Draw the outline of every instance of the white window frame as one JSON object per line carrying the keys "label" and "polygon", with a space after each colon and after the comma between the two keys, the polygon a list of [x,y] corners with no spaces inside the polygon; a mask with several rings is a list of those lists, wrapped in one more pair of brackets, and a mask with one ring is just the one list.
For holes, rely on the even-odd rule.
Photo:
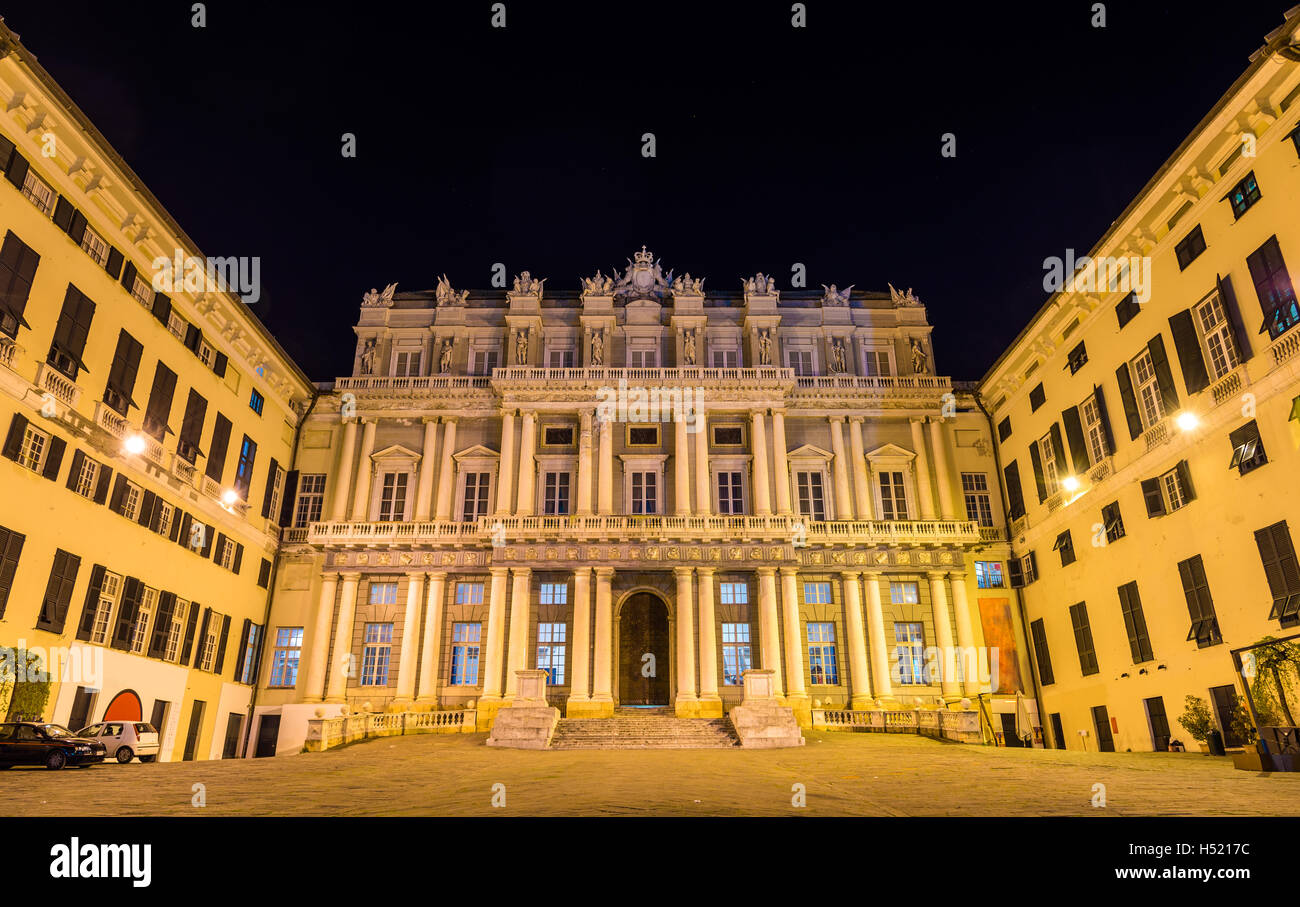
{"label": "white window frame", "polygon": [[36,174],[30,167],[24,179],[24,183],[21,189],[22,194],[47,216],[52,213],[55,203],[55,194],[53,188]]}
{"label": "white window frame", "polygon": [[[299,483],[296,494],[292,527],[297,528],[307,527],[313,522],[319,522],[323,512],[323,503],[327,479],[327,473],[302,473],[299,478]],[[310,491],[307,487],[308,478],[312,480]],[[315,512],[315,519],[308,519]],[[319,478],[319,490],[315,487]]]}
{"label": "white window frame", "polygon": [[[712,513],[722,516],[748,515],[752,509],[752,479],[750,471],[752,457],[748,455],[732,455],[730,456],[712,456],[709,461],[710,479],[710,486],[713,508]],[[740,474],[741,508],[739,513],[723,511],[719,478],[721,473]]]}
{"label": "white window frame", "polygon": [[99,462],[89,457],[83,456],[80,473],[77,479],[74,490],[78,495],[93,500],[97,486],[101,466]]}
{"label": "white window frame", "polygon": [[[904,521],[914,519],[914,498],[912,484],[909,480],[909,470],[892,467],[877,470],[873,469],[871,474],[874,480],[872,483],[878,519],[885,521]],[[890,516],[886,516],[884,485],[882,479],[886,476],[901,476],[901,483],[891,480],[887,483],[891,490],[890,499]],[[900,517],[894,490],[901,486],[903,493],[903,512]]]}
{"label": "white window frame", "polygon": [[[1215,290],[1193,307],[1193,316],[1209,376],[1212,382],[1220,380],[1240,365],[1232,327],[1218,291]],[[1208,318],[1214,318],[1213,322],[1207,324]]]}
{"label": "white window frame", "polygon": [[[787,345],[785,351],[786,367],[794,370],[797,377],[813,376],[817,374],[817,361],[816,350],[811,344],[807,345],[801,343],[796,345]],[[806,357],[808,368],[804,368],[803,362]]]}
{"label": "white window frame", "polygon": [[[410,520],[416,488],[416,474],[421,455],[400,445],[394,445],[371,455],[372,480],[368,513],[372,522],[405,522]],[[385,482],[388,475],[402,475],[406,475],[401,512],[390,512],[391,519],[385,520],[381,515],[384,509]]]}
{"label": "white window frame", "polygon": [[272,489],[268,517],[273,522],[278,522],[284,485],[287,473],[285,469],[277,463],[276,471],[272,479]]}
{"label": "white window frame", "polygon": [[392,646],[392,639],[394,626],[392,622],[377,621],[364,623],[362,653],[358,686],[375,687],[383,688],[390,685]]}
{"label": "white window frame", "polygon": [[233,570],[235,552],[237,543],[231,538],[227,536],[222,539],[222,546],[215,559],[217,564],[223,568],[229,570]]}
{"label": "white window frame", "polygon": [[1163,501],[1166,513],[1171,513],[1185,506],[1190,500],[1182,483],[1179,471],[1176,467],[1158,476]]}
{"label": "white window frame", "polygon": [[173,308],[169,314],[167,328],[171,333],[183,342],[187,334],[189,323]]}
{"label": "white window frame", "polygon": [[1134,394],[1137,403],[1137,407],[1145,429],[1149,429],[1161,421],[1165,416],[1163,401],[1149,348],[1144,348],[1141,353],[1130,362],[1130,369],[1132,374]]}
{"label": "white window frame", "polygon": [[[800,468],[792,471],[794,490],[793,504],[795,512],[814,521],[826,521],[831,514],[826,473],[825,467],[810,469]],[[803,499],[803,486],[805,482],[803,477],[807,477],[809,508],[814,507],[812,502],[814,486],[820,491],[821,503],[821,515],[805,510]]]}
{"label": "white window frame", "polygon": [[[655,516],[664,515],[669,509],[665,489],[665,470],[667,455],[621,455],[623,479],[623,514],[638,516],[644,515]],[[649,474],[654,476],[656,496],[656,509],[651,513],[637,513],[634,508],[634,481],[632,477],[636,474]]]}
{"label": "white window frame", "polygon": [[164,650],[164,660],[173,663],[178,662],[183,644],[187,618],[192,604],[189,600],[177,597],[172,613],[168,635]]}
{"label": "white window frame", "polygon": [[113,614],[120,599],[123,582],[123,576],[106,570],[96,603],[96,608],[92,624],[90,643],[97,645],[107,645],[111,635]]}
{"label": "white window frame", "polygon": [[143,499],[143,489],[135,483],[128,480],[125,486],[125,492],[122,503],[123,508],[122,515],[132,520],[137,520]]}
{"label": "white window frame", "polygon": [[88,253],[93,260],[102,267],[106,265],[110,254],[108,244],[94,229],[87,225],[80,242],[82,249]]}
{"label": "white window frame", "polygon": [[1055,494],[1060,488],[1060,475],[1058,467],[1058,460],[1059,454],[1055,449],[1050,433],[1039,439],[1038,443],[1045,490],[1048,496]]}
{"label": "white window frame", "polygon": [[535,652],[535,669],[547,671],[547,685],[563,686],[568,683],[566,659],[568,645],[567,636],[567,624],[563,621],[540,621],[537,628],[537,646]]}
{"label": "white window frame", "polygon": [[[579,364],[576,336],[548,332],[545,336],[544,354],[542,360],[547,368],[576,368]],[[562,360],[567,357],[567,362],[558,362],[552,361],[558,356]]]}
{"label": "white window frame", "polygon": [[25,428],[17,462],[19,465],[38,473],[42,473],[50,445],[50,434],[34,427],[30,422]]}
{"label": "white window frame", "polygon": [[1090,467],[1102,461],[1108,454],[1108,450],[1104,427],[1101,421],[1100,408],[1097,403],[1096,395],[1094,393],[1084,400],[1079,409],[1090,460]]}
{"label": "white window frame", "polygon": [[[483,656],[482,621],[454,621],[452,628],[451,654],[448,664],[448,685],[460,687],[477,687],[481,683],[483,668]],[[462,675],[458,680],[456,674],[457,652],[461,653],[459,658]],[[472,676],[467,667],[470,663],[469,652],[473,651],[473,667]],[[457,638],[461,628],[465,628],[463,637]]]}
{"label": "white window frame", "polygon": [[271,688],[282,689],[295,689],[300,667],[304,627],[277,627],[272,659],[270,661],[267,685]]}
{"label": "white window frame", "polygon": [[199,641],[200,657],[195,661],[200,670],[211,673],[215,667],[221,667],[214,665],[217,646],[218,630],[224,616],[213,610],[209,617],[203,639]]}
{"label": "white window frame", "polygon": [[490,515],[495,511],[500,461],[500,454],[485,447],[477,445],[453,456],[456,465],[453,520],[462,521],[466,497],[466,483],[468,474],[488,474],[488,492],[485,515]]}
{"label": "white window frame", "polygon": [[[992,494],[989,485],[989,477],[987,473],[981,472],[960,472],[963,497],[966,506],[967,518],[976,521],[980,527],[990,527],[994,525],[993,521]],[[972,517],[971,510],[972,499],[974,499],[976,515]],[[982,515],[986,510],[988,515],[988,522],[982,521]]]}
{"label": "white window frame", "polygon": [[[535,491],[536,511],[537,516],[560,515],[572,515],[576,509],[577,491],[577,457],[570,455],[542,455],[536,457],[537,467],[537,478]],[[565,514],[547,513],[547,478],[549,474],[567,475],[567,509]]]}
{"label": "white window frame", "polygon": [[159,590],[144,585],[138,611],[131,629],[131,637],[129,651],[133,654],[144,654],[149,636],[149,622],[155,610],[159,597]]}
{"label": "white window frame", "polygon": [[[896,374],[894,360],[894,351],[893,344],[886,340],[863,340],[861,344],[859,363],[861,369],[860,375],[870,377],[892,377]],[[879,372],[879,363],[882,356],[884,361],[884,373],[873,374],[873,370]],[[870,361],[873,366],[867,366]]]}
{"label": "white window frame", "polygon": [[792,508],[796,514],[802,514],[798,477],[800,473],[820,473],[826,521],[840,519],[837,509],[838,503],[835,498],[832,486],[831,455],[809,445],[805,446],[788,456]]}
{"label": "white window frame", "polygon": [[171,527],[175,512],[174,506],[159,497],[156,502],[159,526],[157,531],[159,535],[166,537],[170,536]]}
{"label": "white window frame", "polygon": [[138,272],[134,275],[131,290],[131,295],[141,304],[147,308],[152,309],[154,297],[154,291],[151,282],[142,274]]}

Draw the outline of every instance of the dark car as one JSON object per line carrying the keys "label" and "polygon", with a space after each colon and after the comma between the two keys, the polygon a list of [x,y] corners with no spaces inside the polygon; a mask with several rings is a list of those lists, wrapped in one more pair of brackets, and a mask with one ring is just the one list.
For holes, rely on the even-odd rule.
{"label": "dark car", "polygon": [[75,735],[61,725],[39,722],[0,722],[0,769],[8,769],[15,765],[43,765],[50,769],[60,769],[67,765],[85,766],[104,762],[107,750],[102,743]]}

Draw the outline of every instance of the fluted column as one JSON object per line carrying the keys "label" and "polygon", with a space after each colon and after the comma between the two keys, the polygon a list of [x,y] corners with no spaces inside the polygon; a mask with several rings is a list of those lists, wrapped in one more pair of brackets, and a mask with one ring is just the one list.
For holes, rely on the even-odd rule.
{"label": "fluted column", "polygon": [[699,675],[700,679],[699,690],[701,717],[722,717],[721,701],[718,690],[717,635],[714,596],[715,568],[710,567],[699,567],[698,572]]}
{"label": "fluted column", "polygon": [[569,703],[584,702],[590,700],[590,666],[589,659],[591,644],[591,567],[578,567],[574,571],[573,632],[572,647],[573,651]]}
{"label": "fluted column", "polygon": [[791,485],[785,426],[785,412],[775,408],[772,412],[772,435],[776,512],[782,515],[791,514]]}
{"label": "fluted column", "polygon": [[424,418],[424,438],[419,469],[417,491],[414,513],[414,521],[421,522],[429,520],[432,514],[434,481],[437,464],[437,442],[438,424],[435,418]]}
{"label": "fluted column", "polygon": [[759,600],[761,668],[773,670],[773,694],[779,698],[784,698],[784,688],[779,635],[779,624],[775,572],[775,568],[761,567],[757,571],[759,582]]}
{"label": "fluted column", "polygon": [[689,449],[687,425],[684,419],[677,417],[674,421],[674,445],[673,450],[675,485],[675,502],[674,513],[678,516],[689,516],[691,512],[690,496],[691,480],[689,465]]}
{"label": "fluted column", "polygon": [[521,417],[520,459],[518,471],[519,479],[516,514],[522,516],[530,516],[535,514],[535,505],[537,468],[535,456],[536,438],[536,414],[532,411],[525,410]]}
{"label": "fluted column", "polygon": [[843,581],[845,618],[850,664],[850,709],[867,709],[873,707],[873,696],[867,668],[867,660],[862,612],[860,573],[847,571],[840,573]]}
{"label": "fluted column", "polygon": [[310,643],[310,653],[303,687],[304,699],[309,702],[320,702],[324,697],[325,672],[330,644],[329,636],[334,614],[339,573],[327,572],[322,575],[321,590]]}
{"label": "fluted column", "polygon": [[771,515],[770,485],[768,463],[768,447],[767,443],[764,411],[756,410],[751,413],[752,427],[751,435],[753,458],[753,491],[754,505],[753,512],[757,515]]}
{"label": "fluted column", "polygon": [[935,511],[925,439],[921,424],[924,419],[910,419],[913,446],[915,454],[914,469],[916,480],[920,519],[931,520],[935,518]]}
{"label": "fluted column", "polygon": [[880,588],[880,574],[875,572],[865,572],[864,577],[867,594],[867,622],[870,644],[875,695],[879,698],[892,697],[892,682],[888,648],[884,629],[883,610]]}
{"label": "fluted column", "polygon": [[372,420],[367,420],[364,427],[360,455],[355,469],[356,477],[351,519],[355,521],[365,521],[369,518],[368,509],[373,469],[372,456],[375,442],[376,422]]}
{"label": "fluted column", "polygon": [[491,575],[487,640],[482,693],[481,699],[491,701],[500,700],[505,634],[504,619],[508,568],[496,567],[490,569]]}
{"label": "fluted column", "polygon": [[852,416],[849,420],[850,432],[850,447],[856,508],[856,519],[861,520],[873,520],[872,491],[866,463],[863,439],[863,418]]}
{"label": "fluted column", "polygon": [[695,650],[693,594],[693,567],[678,567],[674,569],[677,590],[676,605],[677,692],[675,702],[676,713],[680,717],[695,717],[698,713],[695,674]]}
{"label": "fluted column", "polygon": [[343,573],[341,597],[339,604],[339,614],[335,631],[333,649],[334,655],[332,668],[329,672],[327,702],[345,702],[348,674],[348,670],[352,663],[351,653],[358,585],[360,578],[360,573]]}
{"label": "fluted column", "polygon": [[945,698],[958,696],[960,688],[955,678],[954,662],[955,658],[952,629],[949,614],[945,579],[943,573],[928,573],[937,644],[942,655],[941,666],[942,671],[941,682],[942,693]]}
{"label": "fluted column", "polygon": [[440,571],[429,574],[427,600],[423,628],[423,642],[420,663],[420,673],[418,686],[417,701],[424,702],[432,701],[436,704],[438,693],[438,676],[440,665],[442,620],[447,574]]}
{"label": "fluted column", "polygon": [[515,416],[513,408],[505,408],[502,415],[502,431],[495,512],[495,516],[505,516],[511,514],[514,501],[514,481],[516,470],[514,459],[515,431]]}
{"label": "fluted column", "polygon": [[703,405],[697,402],[697,407],[695,442],[695,483],[696,493],[695,510],[698,515],[711,515],[713,510],[708,455],[709,442],[707,421]]}
{"label": "fluted column", "polygon": [[531,611],[531,568],[516,568],[511,571],[513,580],[510,610],[509,635],[505,684],[505,699],[509,701],[514,699],[517,691],[517,677],[516,672],[527,668],[529,660],[527,656],[529,630]]}
{"label": "fluted column", "polygon": [[799,608],[797,578],[797,568],[783,566],[780,570],[786,659],[786,685],[787,699],[792,708],[807,707],[801,624],[799,617]]}
{"label": "fluted column", "polygon": [[835,509],[834,518],[838,520],[850,520],[854,518],[853,505],[848,477],[847,460],[843,436],[843,418],[830,418],[830,424],[833,460],[832,466],[835,491]]}
{"label": "fluted column", "polygon": [[597,567],[595,571],[596,577],[595,644],[593,664],[594,670],[592,685],[592,702],[612,703],[612,597],[611,582],[614,572],[613,568]]}
{"label": "fluted column", "polygon": [[944,428],[943,422],[939,420],[931,420],[929,424],[931,445],[933,452],[940,515],[943,520],[951,520],[956,518],[952,485],[949,473],[949,465],[947,433]]}
{"label": "fluted column", "polygon": [[947,575],[951,583],[953,608],[956,626],[957,642],[960,649],[958,662],[961,666],[962,674],[961,683],[964,695],[973,697],[978,695],[980,691],[979,661],[966,587],[966,574],[958,572],[952,572]]}
{"label": "fluted column", "polygon": [[613,510],[613,447],[612,442],[615,423],[608,420],[597,420],[596,430],[598,435],[598,475],[597,508],[599,514],[611,514]]}
{"label": "fluted column", "polygon": [[396,699],[401,702],[410,702],[414,699],[417,671],[416,656],[418,651],[419,627],[419,620],[423,603],[424,577],[423,572],[412,572],[407,574],[408,582],[408,592],[403,624],[403,635],[399,654]]}
{"label": "fluted column", "polygon": [[584,516],[592,514],[592,411],[584,408],[580,413],[579,447],[576,498],[576,514]]}
{"label": "fluted column", "polygon": [[450,520],[453,503],[455,465],[454,456],[456,447],[457,419],[453,417],[443,417],[444,424],[435,509],[435,519],[442,521]]}
{"label": "fluted column", "polygon": [[336,481],[330,514],[331,521],[339,522],[346,518],[350,496],[356,440],[356,420],[345,421],[338,462]]}

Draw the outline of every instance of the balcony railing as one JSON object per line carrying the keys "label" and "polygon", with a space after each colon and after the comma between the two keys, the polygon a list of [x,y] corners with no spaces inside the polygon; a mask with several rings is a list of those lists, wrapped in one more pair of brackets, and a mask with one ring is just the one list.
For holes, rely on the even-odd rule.
{"label": "balcony railing", "polygon": [[415,393],[421,391],[441,389],[469,389],[478,388],[487,389],[490,385],[490,379],[485,376],[460,376],[439,375],[410,377],[396,376],[374,376],[340,377],[335,380],[335,391],[381,391],[393,393]]}
{"label": "balcony railing", "polygon": [[36,383],[38,387],[54,396],[57,400],[69,407],[74,407],[80,395],[81,389],[76,383],[54,368],[48,363],[42,363],[38,371]]}
{"label": "balcony railing", "polygon": [[1211,394],[1216,406],[1220,405],[1239,394],[1243,387],[1243,378],[1248,378],[1244,366],[1239,366],[1218,381],[1211,388]]}
{"label": "balcony railing", "polygon": [[841,375],[829,376],[801,376],[796,379],[796,383],[799,388],[818,388],[890,391],[934,391],[945,392],[953,390],[950,377],[932,376],[900,376],[876,377]]}
{"label": "balcony railing", "polygon": [[101,400],[96,402],[94,418],[96,424],[119,439],[124,439],[130,428],[128,420]]}
{"label": "balcony railing", "polygon": [[1169,419],[1165,418],[1156,423],[1147,429],[1143,436],[1146,451],[1150,451],[1169,440]]}
{"label": "balcony railing", "polygon": [[788,381],[794,379],[794,369],[767,366],[746,368],[666,367],[619,368],[612,367],[556,368],[515,366],[493,369],[492,382],[532,382],[606,385],[621,382],[691,384],[725,382]]}
{"label": "balcony railing", "polygon": [[0,335],[0,365],[7,367],[12,369],[17,358],[22,348],[11,338],[6,335]]}
{"label": "balcony railing", "polygon": [[1271,347],[1271,351],[1275,365],[1280,365],[1295,355],[1300,351],[1300,331],[1290,331],[1277,340]]}

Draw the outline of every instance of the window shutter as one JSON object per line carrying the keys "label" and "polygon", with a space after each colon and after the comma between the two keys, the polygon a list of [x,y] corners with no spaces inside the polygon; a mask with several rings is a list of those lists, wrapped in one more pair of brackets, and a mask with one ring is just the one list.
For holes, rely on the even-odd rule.
{"label": "window shutter", "polygon": [[226,649],[231,618],[227,615],[222,615],[222,623],[212,670],[214,674],[220,675],[223,669]]}
{"label": "window shutter", "polygon": [[99,595],[102,588],[105,571],[105,566],[96,564],[92,569],[81,620],[76,636],[78,640],[89,640],[92,635],[96,607]]}
{"label": "window shutter", "polygon": [[1199,339],[1190,308],[1170,316],[1169,321],[1187,392],[1193,394],[1205,388],[1210,382]]}
{"label": "window shutter", "polygon": [[1189,501],[1195,499],[1196,495],[1190,477],[1189,465],[1187,460],[1180,460],[1176,467],[1179,481],[1184,498]]}
{"label": "window shutter", "polygon": [[171,531],[169,538],[174,542],[180,541],[184,544],[182,540],[186,537],[182,534],[182,524],[189,520],[189,515],[177,508],[173,516]]}
{"label": "window shutter", "polygon": [[245,618],[242,623],[241,632],[237,651],[233,677],[236,682],[240,681],[244,673],[245,663],[247,659],[247,646],[252,624],[251,620]]}
{"label": "window shutter", "polygon": [[204,544],[200,555],[206,559],[210,558],[213,545],[213,536],[212,527],[204,524]]}
{"label": "window shutter", "polygon": [[277,460],[275,458],[271,458],[269,465],[261,512],[262,518],[269,518],[274,490],[275,480],[279,467]]}
{"label": "window shutter", "polygon": [[220,377],[224,378],[226,373],[228,358],[225,353],[217,352],[213,364],[213,371]]}
{"label": "window shutter", "polygon": [[177,527],[175,540],[181,547],[189,549],[192,518],[191,514],[181,511],[179,518],[174,522]]}
{"label": "window shutter", "polygon": [[1008,561],[1008,568],[1011,588],[1020,588],[1024,586],[1024,580],[1023,569],[1019,557],[1011,557]]}
{"label": "window shutter", "polygon": [[24,184],[29,168],[29,161],[14,149],[5,169],[5,176],[15,187],[21,190]]}
{"label": "window shutter", "polygon": [[124,261],[124,257],[122,253],[114,247],[110,247],[105,269],[108,274],[116,281],[119,277]]}
{"label": "window shutter", "polygon": [[127,406],[119,411],[124,416],[128,406],[138,406],[133,399],[133,394],[143,345],[123,329],[119,335],[106,386],[112,389],[125,399]]}
{"label": "window shutter", "polygon": [[130,648],[132,626],[138,612],[143,590],[143,585],[136,577],[127,577],[124,582],[117,620],[110,643],[111,647],[121,650],[126,650]]}
{"label": "window shutter", "polygon": [[109,492],[109,488],[113,473],[114,471],[101,462],[98,475],[98,483],[94,495],[94,502],[101,505],[106,502]]}
{"label": "window shutter", "polygon": [[1018,470],[1018,464],[1013,460],[1004,469],[1004,477],[1008,499],[1009,515],[1012,520],[1017,519],[1025,514],[1023,491]]}
{"label": "window shutter", "polygon": [[169,425],[169,420],[177,377],[176,373],[160,361],[156,365],[154,378],[147,407],[144,428],[161,442],[165,434],[174,433]]}
{"label": "window shutter", "polygon": [[164,656],[171,623],[176,604],[176,597],[174,593],[164,591],[159,593],[159,603],[149,644],[147,650],[147,655],[151,657],[160,658]]}
{"label": "window shutter", "polygon": [[1028,582],[1034,582],[1040,575],[1037,565],[1036,556],[1036,551],[1030,551],[1028,554],[1032,576],[1027,577]]}
{"label": "window shutter", "polygon": [[1065,459],[1066,451],[1059,425],[1053,422],[1049,430],[1054,453],[1057,459],[1058,465],[1058,474],[1067,464]]}
{"label": "window shutter", "polygon": [[1288,593],[1293,594],[1300,593],[1300,567],[1297,563],[1296,555],[1286,522],[1282,521],[1272,527],[1273,542],[1279,558],[1280,571]]}
{"label": "window shutter", "polygon": [[[1201,619],[1202,613],[1197,594],[1196,581],[1192,569],[1192,559],[1188,559],[1178,563],[1179,574],[1188,608],[1190,619],[1194,622]],[[1258,532],[1256,536],[1258,541]]]}
{"label": "window shutter", "polygon": [[196,351],[201,337],[201,330],[194,324],[187,325],[185,340],[183,341],[186,348],[192,351]]}
{"label": "window shutter", "polygon": [[119,473],[116,484],[115,484],[109,506],[112,511],[119,514],[123,513],[123,504],[127,490],[127,480],[124,474]]}
{"label": "window shutter", "polygon": [[1077,407],[1070,407],[1062,412],[1062,421],[1065,427],[1065,434],[1069,444],[1069,449],[1075,475],[1083,475],[1091,466],[1088,448],[1084,434],[1080,415]]}
{"label": "window shutter", "polygon": [[168,324],[171,312],[171,302],[168,297],[159,292],[155,291],[152,307],[152,312],[154,316],[159,322],[165,326]]}
{"label": "window shutter", "polygon": [[184,642],[179,658],[179,663],[185,665],[190,664],[200,604],[192,601],[190,605]]}
{"label": "window shutter", "polygon": [[0,618],[2,618],[11,592],[17,567],[25,541],[25,535],[8,530],[0,529]]}
{"label": "window shutter", "polygon": [[[1292,590],[1288,583],[1282,562],[1291,545],[1286,523],[1282,522],[1254,532],[1255,538],[1270,591],[1274,599],[1290,594]],[[1279,550],[1279,542],[1284,543],[1286,547]]]}
{"label": "window shutter", "polygon": [[1216,275],[1216,283],[1218,288],[1220,300],[1232,329],[1232,334],[1237,350],[1239,361],[1246,362],[1253,354],[1248,333],[1245,326],[1230,275],[1220,277]]}
{"label": "window shutter", "polygon": [[75,491],[85,458],[84,453],[78,449],[74,453],[66,485],[67,488]]}
{"label": "window shutter", "polygon": [[148,527],[153,519],[153,513],[158,501],[158,496],[151,491],[145,490],[143,494],[141,507],[137,516],[137,521],[140,525]]}
{"label": "window shutter", "polygon": [[75,213],[75,209],[65,196],[61,195],[57,201],[53,217],[53,223],[65,232],[69,232],[72,219]]}
{"label": "window shutter", "polygon": [[80,563],[80,558],[60,549],[56,551],[40,615],[35,627],[55,633],[63,633],[67,612]]}
{"label": "window shutter", "polygon": [[240,572],[244,547],[241,543],[236,543],[235,551],[232,568],[232,572],[237,574]]}
{"label": "window shutter", "polygon": [[278,516],[278,524],[283,527],[291,525],[299,476],[299,470],[290,470],[287,474],[282,495],[280,514]]}
{"label": "window shutter", "polygon": [[49,444],[45,462],[42,472],[43,477],[56,482],[66,446],[66,442],[52,433],[49,438]]}
{"label": "window shutter", "polygon": [[129,292],[133,290],[135,276],[138,274],[137,270],[132,262],[126,261],[120,280],[120,284]]}
{"label": "window shutter", "polygon": [[1054,673],[1052,669],[1050,654],[1047,644],[1043,618],[1031,622],[1031,633],[1036,662],[1039,672],[1040,683],[1047,685],[1054,684]]}
{"label": "window shutter", "polygon": [[1168,415],[1178,409],[1178,398],[1172,377],[1162,337],[1158,334],[1149,341],[1148,347],[1165,411]]}
{"label": "window shutter", "polygon": [[224,543],[227,537],[222,533],[217,533],[215,543],[213,547],[217,553],[217,557],[220,557],[224,549]]}
{"label": "window shutter", "polygon": [[24,435],[29,421],[20,413],[15,413],[12,420],[3,448],[3,456],[14,461],[18,461]]}
{"label": "window shutter", "polygon": [[76,244],[80,244],[84,237],[88,221],[84,214],[74,208],[71,220],[68,227],[68,234]]}
{"label": "window shutter", "polygon": [[231,427],[231,421],[218,411],[215,421],[212,438],[210,444],[207,467],[205,473],[207,477],[220,484],[223,480],[224,464],[226,458]]}
{"label": "window shutter", "polygon": [[1130,434],[1130,439],[1136,439],[1143,431],[1142,420],[1138,408],[1128,364],[1126,363],[1119,366],[1116,371],[1125,416]]}
{"label": "window shutter", "polygon": [[1142,480],[1141,487],[1145,502],[1148,516],[1150,518],[1164,515],[1166,511],[1160,486],[1160,480],[1156,478]]}
{"label": "window shutter", "polygon": [[1038,442],[1033,442],[1030,446],[1030,453],[1036,486],[1037,496],[1040,503],[1046,500],[1047,495],[1041,457],[1039,450]]}

